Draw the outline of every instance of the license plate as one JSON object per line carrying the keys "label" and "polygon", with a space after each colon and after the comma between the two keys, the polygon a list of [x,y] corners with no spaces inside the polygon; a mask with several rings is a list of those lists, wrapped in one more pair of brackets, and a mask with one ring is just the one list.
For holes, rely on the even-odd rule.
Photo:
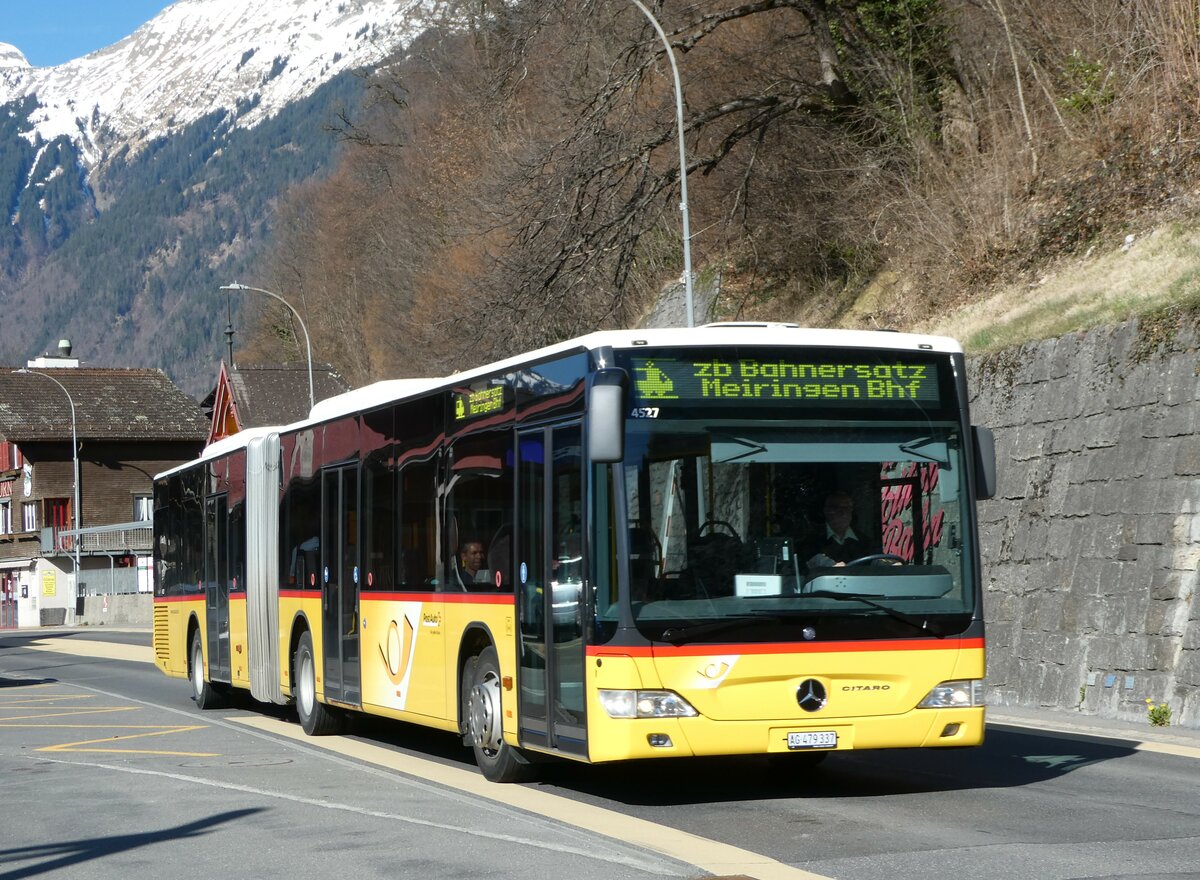
{"label": "license plate", "polygon": [[814,749],[831,749],[837,747],[837,731],[802,731],[788,733],[788,750]]}

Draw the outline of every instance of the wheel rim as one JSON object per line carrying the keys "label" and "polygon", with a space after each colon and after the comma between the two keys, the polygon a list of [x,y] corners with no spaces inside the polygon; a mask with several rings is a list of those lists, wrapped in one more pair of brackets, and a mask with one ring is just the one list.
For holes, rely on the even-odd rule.
{"label": "wheel rim", "polygon": [[494,670],[488,670],[483,677],[471,690],[469,700],[469,718],[471,739],[474,745],[490,756],[495,755],[502,744],[502,736],[500,718],[500,689],[498,677]]}
{"label": "wheel rim", "polygon": [[309,653],[305,652],[300,657],[297,701],[301,712],[306,716],[311,714],[315,698],[315,687],[314,668],[312,658]]}
{"label": "wheel rim", "polygon": [[203,653],[199,640],[198,639],[193,642],[192,659],[192,683],[194,695],[197,699],[202,695],[204,682]]}

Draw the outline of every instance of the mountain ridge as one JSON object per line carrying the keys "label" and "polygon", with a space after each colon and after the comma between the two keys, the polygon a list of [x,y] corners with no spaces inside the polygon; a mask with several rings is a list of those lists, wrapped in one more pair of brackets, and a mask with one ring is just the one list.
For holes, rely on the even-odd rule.
{"label": "mountain ridge", "polygon": [[226,0],[180,0],[122,41],[57,67],[32,68],[18,48],[0,43],[0,219],[0,341],[0,362],[17,363],[70,336],[80,357],[96,366],[130,364],[162,368],[187,392],[200,398],[209,389],[225,344],[220,331],[252,302],[228,302],[218,288],[237,277],[252,277],[259,256],[266,253],[277,207],[291,188],[317,178],[331,168],[339,140],[334,129],[341,114],[361,101],[362,86],[355,74],[410,43],[436,5],[432,0],[392,3],[381,0],[285,0],[267,9]]}
{"label": "mountain ridge", "polygon": [[175,131],[219,108],[235,110],[240,102],[257,98],[237,122],[252,127],[343,71],[374,65],[421,30],[431,5],[427,0],[411,0],[398,4],[384,0],[343,0],[335,5],[319,0],[279,0],[271,4],[246,4],[240,0],[178,0],[124,39],[80,58],[55,67],[31,67],[18,48],[0,43],[0,104],[34,94],[39,106],[29,117],[25,138],[49,141],[65,135],[78,145],[84,166],[94,167],[125,146],[133,147]]}

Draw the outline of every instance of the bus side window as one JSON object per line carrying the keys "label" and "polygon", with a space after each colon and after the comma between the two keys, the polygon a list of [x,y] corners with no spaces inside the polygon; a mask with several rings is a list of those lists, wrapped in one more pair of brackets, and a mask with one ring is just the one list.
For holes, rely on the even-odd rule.
{"label": "bus side window", "polygon": [[403,466],[400,474],[401,494],[399,529],[401,568],[399,584],[402,590],[421,591],[437,585],[437,579],[434,568],[436,556],[435,549],[437,531],[436,510],[436,462],[430,460],[411,463]]}
{"label": "bus side window", "polygon": [[[450,451],[445,481],[447,494],[444,516],[444,567],[449,589],[466,589],[474,591],[496,590],[496,572],[499,564],[507,567],[512,562],[493,555],[497,550],[494,539],[505,523],[512,522],[513,484],[513,468],[511,458],[512,433],[507,429],[488,429],[458,437]],[[459,558],[464,544],[469,541],[481,544],[485,556],[477,573],[463,578]],[[501,583],[511,583],[511,572],[500,568]]]}

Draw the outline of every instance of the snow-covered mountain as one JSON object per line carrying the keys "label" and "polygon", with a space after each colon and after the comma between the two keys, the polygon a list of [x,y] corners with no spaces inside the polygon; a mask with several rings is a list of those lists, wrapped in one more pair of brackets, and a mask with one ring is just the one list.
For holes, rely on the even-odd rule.
{"label": "snow-covered mountain", "polygon": [[22,133],[27,139],[49,141],[64,134],[76,144],[85,166],[92,167],[120,148],[172,132],[217,109],[247,108],[237,125],[251,126],[311,92],[343,70],[372,65],[420,32],[437,3],[432,0],[273,0],[264,3],[241,0],[179,0],[125,39],[82,58],[51,68],[32,68],[18,48],[0,42],[0,104],[33,95],[38,104]]}
{"label": "snow-covered mountain", "polygon": [[275,214],[296,187],[321,178],[335,166],[341,141],[330,130],[345,112],[358,119],[366,89],[350,71],[375,66],[435,25],[454,27],[459,0],[179,0],[125,39],[80,59],[50,68],[32,68],[18,47],[0,45],[0,363],[21,363],[60,338],[72,338],[77,354],[93,365],[161,367],[190,394],[206,394],[225,349],[221,331],[230,320],[230,305],[219,287],[237,279],[266,279]]}

